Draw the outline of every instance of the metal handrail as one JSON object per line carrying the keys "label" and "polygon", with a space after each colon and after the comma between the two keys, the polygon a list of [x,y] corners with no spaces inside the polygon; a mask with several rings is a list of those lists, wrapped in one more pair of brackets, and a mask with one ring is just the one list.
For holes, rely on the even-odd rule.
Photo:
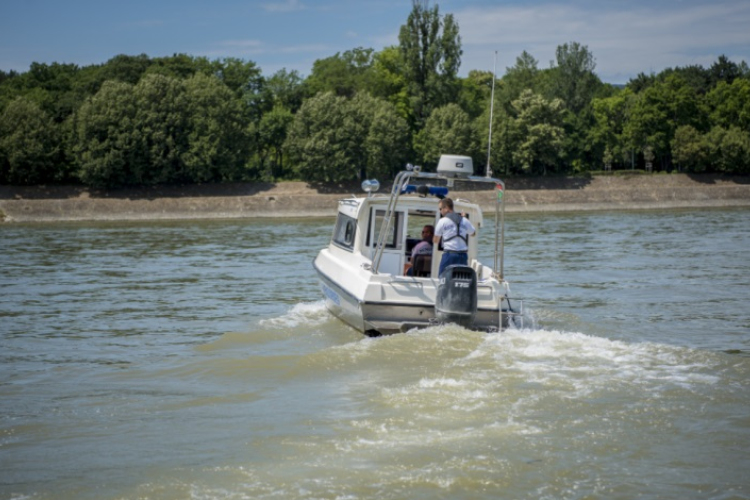
{"label": "metal handrail", "polygon": [[397,201],[403,189],[406,185],[411,177],[413,172],[409,171],[402,171],[397,176],[393,184],[391,194],[376,245],[375,254],[373,258],[373,263],[372,270],[373,274],[377,274],[384,249],[386,235],[389,231],[393,214],[397,205]]}

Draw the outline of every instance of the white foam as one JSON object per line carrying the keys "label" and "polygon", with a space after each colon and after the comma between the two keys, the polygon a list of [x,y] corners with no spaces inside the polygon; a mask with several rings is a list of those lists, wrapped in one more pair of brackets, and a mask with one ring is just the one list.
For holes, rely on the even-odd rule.
{"label": "white foam", "polygon": [[326,309],[324,300],[313,302],[306,302],[295,304],[291,309],[281,316],[261,320],[259,324],[265,327],[271,327],[294,328],[302,325],[311,326],[323,324],[331,318],[330,314]]}
{"label": "white foam", "polygon": [[467,357],[466,361],[490,357],[503,368],[522,373],[526,380],[546,384],[574,386],[576,391],[581,392],[604,388],[611,384],[617,384],[647,387],[652,390],[676,386],[686,388],[711,385],[717,381],[717,377],[711,373],[712,357],[705,353],[682,347],[651,343],[631,343],[578,333],[544,330],[508,330],[499,334],[491,335]]}

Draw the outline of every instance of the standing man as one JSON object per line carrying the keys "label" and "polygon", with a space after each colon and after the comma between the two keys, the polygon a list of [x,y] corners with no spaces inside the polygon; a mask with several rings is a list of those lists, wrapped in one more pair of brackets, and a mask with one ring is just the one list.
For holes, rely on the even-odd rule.
{"label": "standing man", "polygon": [[442,218],[439,221],[435,229],[434,243],[439,244],[441,236],[443,240],[443,253],[439,268],[439,275],[441,275],[446,267],[453,265],[468,265],[468,242],[469,236],[475,235],[475,228],[469,220],[454,212],[454,205],[451,198],[442,198],[439,203],[439,210]]}

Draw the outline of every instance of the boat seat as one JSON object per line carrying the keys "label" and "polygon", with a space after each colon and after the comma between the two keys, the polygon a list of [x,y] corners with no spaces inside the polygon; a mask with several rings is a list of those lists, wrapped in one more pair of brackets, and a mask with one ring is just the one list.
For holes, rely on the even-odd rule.
{"label": "boat seat", "polygon": [[413,268],[413,276],[418,277],[430,277],[431,273],[432,257],[431,255],[418,255],[414,257]]}

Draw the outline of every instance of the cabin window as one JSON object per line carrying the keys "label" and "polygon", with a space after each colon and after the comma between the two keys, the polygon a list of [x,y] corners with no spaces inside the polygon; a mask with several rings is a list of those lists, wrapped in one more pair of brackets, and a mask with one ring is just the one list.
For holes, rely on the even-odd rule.
{"label": "cabin window", "polygon": [[351,251],[353,248],[356,231],[356,220],[353,218],[343,214],[339,213],[336,225],[334,230],[333,241],[336,245]]}
{"label": "cabin window", "polygon": [[[402,249],[402,242],[398,235],[402,234],[403,226],[403,214],[400,212],[394,212],[391,221],[390,227],[384,239],[384,244],[385,248],[398,249]],[[380,232],[383,227],[383,222],[385,218],[385,211],[381,210],[376,210],[373,218],[371,216],[371,224],[374,224],[374,240],[370,242],[370,235],[368,231],[368,237],[367,246],[375,247],[376,244],[379,238]]]}

